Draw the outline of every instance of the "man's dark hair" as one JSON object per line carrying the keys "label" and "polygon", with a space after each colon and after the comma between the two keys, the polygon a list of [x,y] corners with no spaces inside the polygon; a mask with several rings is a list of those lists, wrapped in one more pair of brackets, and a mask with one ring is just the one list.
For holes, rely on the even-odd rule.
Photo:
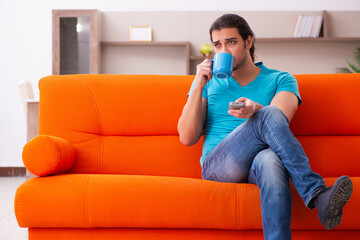
{"label": "man's dark hair", "polygon": [[217,19],[215,21],[211,26],[210,31],[209,29],[211,41],[213,41],[212,36],[212,32],[215,30],[221,30],[225,28],[237,28],[239,33],[244,41],[245,42],[249,35],[253,37],[253,43],[251,48],[250,49],[250,54],[253,62],[254,62],[255,42],[255,36],[249,25],[244,18],[235,14],[227,14],[223,15]]}

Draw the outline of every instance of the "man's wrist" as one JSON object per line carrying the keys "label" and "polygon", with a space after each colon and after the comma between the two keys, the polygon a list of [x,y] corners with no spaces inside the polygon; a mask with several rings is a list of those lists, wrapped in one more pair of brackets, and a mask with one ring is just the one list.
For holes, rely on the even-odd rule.
{"label": "man's wrist", "polygon": [[195,84],[194,89],[193,87],[193,92],[200,92],[202,96],[202,93],[204,89],[205,86],[202,86],[198,84]]}
{"label": "man's wrist", "polygon": [[265,107],[260,104],[255,102],[255,106],[254,113],[255,113],[262,109],[263,107]]}

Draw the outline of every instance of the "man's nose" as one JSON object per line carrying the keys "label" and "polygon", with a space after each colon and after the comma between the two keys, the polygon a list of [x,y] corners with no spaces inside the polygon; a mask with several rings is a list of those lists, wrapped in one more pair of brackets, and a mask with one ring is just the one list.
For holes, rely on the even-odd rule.
{"label": "man's nose", "polygon": [[224,44],[221,48],[219,52],[223,52],[230,53],[230,52],[227,46]]}

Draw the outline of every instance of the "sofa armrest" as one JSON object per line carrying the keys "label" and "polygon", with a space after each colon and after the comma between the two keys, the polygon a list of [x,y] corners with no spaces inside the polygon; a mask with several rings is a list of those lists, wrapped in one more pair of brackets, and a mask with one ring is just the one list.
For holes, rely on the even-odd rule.
{"label": "sofa armrest", "polygon": [[28,171],[35,175],[40,176],[45,176],[53,174],[59,174],[64,173],[70,170],[73,165],[75,161],[75,151],[72,145],[66,140],[58,137],[46,135],[39,135],[34,138],[27,143],[23,148],[22,157],[24,164]]}

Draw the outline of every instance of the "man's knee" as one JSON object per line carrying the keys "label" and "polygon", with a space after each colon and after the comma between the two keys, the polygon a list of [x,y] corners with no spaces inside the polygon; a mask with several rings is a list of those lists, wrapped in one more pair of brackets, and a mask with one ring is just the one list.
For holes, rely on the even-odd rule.
{"label": "man's knee", "polygon": [[289,177],[288,173],[279,157],[273,150],[269,148],[258,153],[254,159],[251,169],[252,173],[256,179],[257,184],[260,181],[269,184],[274,184],[276,185],[282,182],[287,182]]}
{"label": "man's knee", "polygon": [[281,112],[281,110],[277,107],[273,105],[268,105],[266,106],[265,106],[261,109],[258,111],[266,114],[277,114]]}
{"label": "man's knee", "polygon": [[278,167],[282,167],[278,165],[282,165],[281,161],[279,157],[272,149],[268,148],[258,153],[254,159],[253,166],[258,171],[265,171],[272,170],[275,166]]}
{"label": "man's knee", "polygon": [[259,110],[257,114],[260,118],[265,119],[268,121],[273,121],[279,122],[283,121],[287,122],[288,125],[289,123],[289,122],[287,118],[283,112],[278,108],[275,106],[269,105]]}

